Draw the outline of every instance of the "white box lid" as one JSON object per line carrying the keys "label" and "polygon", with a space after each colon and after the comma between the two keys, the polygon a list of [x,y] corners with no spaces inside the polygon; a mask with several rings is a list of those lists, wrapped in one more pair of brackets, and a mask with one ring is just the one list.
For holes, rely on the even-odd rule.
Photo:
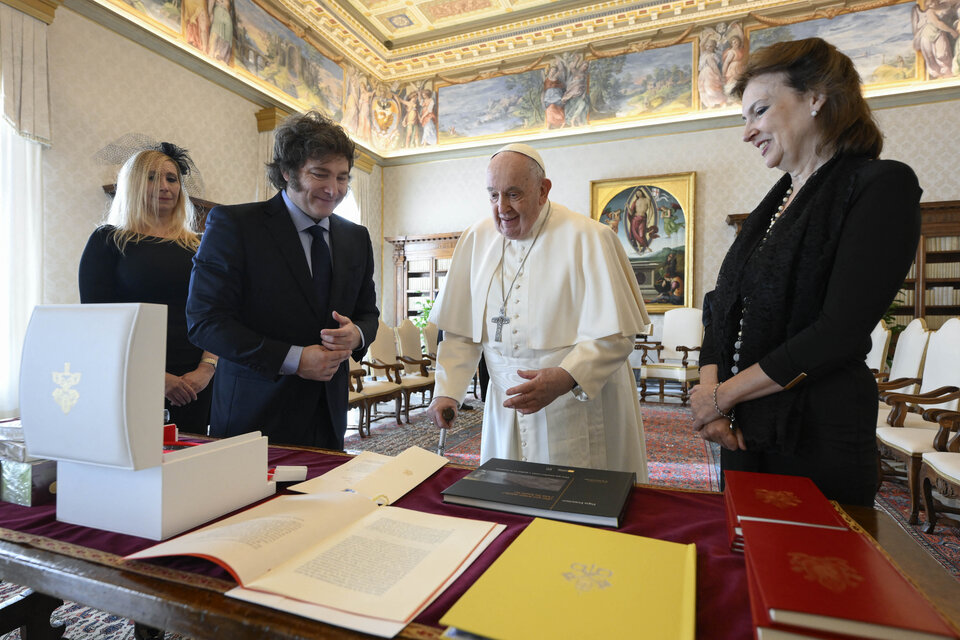
{"label": "white box lid", "polygon": [[25,336],[20,375],[21,419],[28,451],[32,456],[130,469],[141,469],[161,464],[166,336],[166,305],[122,303],[118,304],[43,305],[35,307]]}

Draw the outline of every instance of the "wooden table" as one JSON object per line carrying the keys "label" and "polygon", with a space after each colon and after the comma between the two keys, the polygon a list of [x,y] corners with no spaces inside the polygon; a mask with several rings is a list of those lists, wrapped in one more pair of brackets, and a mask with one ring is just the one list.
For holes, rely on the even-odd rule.
{"label": "wooden table", "polygon": [[[3,580],[29,587],[40,593],[107,611],[156,627],[195,638],[229,638],[233,639],[358,638],[360,634],[275,610],[226,597],[219,592],[58,553],[55,549],[41,549],[33,545],[0,540],[0,576]],[[860,507],[852,507],[846,510],[866,531],[872,535],[926,594],[956,625],[960,623],[960,585],[891,518],[883,512]],[[676,492],[676,497],[658,488],[658,509],[662,510],[665,499],[676,501],[685,498],[708,499],[722,506],[721,496],[699,492]],[[437,627],[412,623],[401,635],[408,638],[438,638],[440,631]],[[744,624],[750,624],[745,594],[736,594],[735,603],[741,610],[728,612]],[[722,625],[707,625],[702,617],[698,622],[698,636]],[[57,601],[39,596],[41,608]],[[59,637],[59,632],[50,632],[48,626],[47,634],[30,637]],[[0,627],[7,614],[0,611]],[[723,521],[714,519],[713,528]],[[734,556],[732,562],[743,563]]]}

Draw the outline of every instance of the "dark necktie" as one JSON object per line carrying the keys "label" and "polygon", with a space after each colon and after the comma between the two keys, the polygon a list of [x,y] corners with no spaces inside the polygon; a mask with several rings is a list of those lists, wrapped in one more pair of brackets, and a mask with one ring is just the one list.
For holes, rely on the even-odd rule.
{"label": "dark necktie", "polygon": [[320,308],[326,312],[329,301],[330,286],[332,269],[329,249],[323,235],[323,228],[317,224],[306,229],[313,238],[311,246],[312,279],[319,298]]}

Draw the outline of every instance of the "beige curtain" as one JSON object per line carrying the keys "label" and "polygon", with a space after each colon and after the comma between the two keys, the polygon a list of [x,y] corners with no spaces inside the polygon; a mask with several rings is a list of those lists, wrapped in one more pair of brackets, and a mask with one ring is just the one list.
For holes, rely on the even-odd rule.
{"label": "beige curtain", "polygon": [[23,13],[5,4],[0,4],[0,92],[2,96],[4,117],[22,137],[47,145],[51,144],[50,102],[46,34],[47,24]]}
{"label": "beige curtain", "polygon": [[21,348],[27,325],[34,306],[42,301],[43,205],[41,175],[41,144],[20,136],[6,121],[0,121],[0,419],[19,416],[19,373]]}
{"label": "beige curtain", "polygon": [[351,177],[350,187],[353,192],[357,207],[360,213],[360,224],[369,228],[370,216],[370,209],[373,203],[373,195],[371,192],[371,175],[364,171],[354,167]]}

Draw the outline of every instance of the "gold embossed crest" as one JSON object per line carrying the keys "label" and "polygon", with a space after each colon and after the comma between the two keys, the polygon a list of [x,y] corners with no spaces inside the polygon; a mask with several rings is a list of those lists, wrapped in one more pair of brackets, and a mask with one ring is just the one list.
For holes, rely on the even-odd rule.
{"label": "gold embossed crest", "polygon": [[865,579],[841,557],[815,556],[799,552],[790,552],[788,556],[792,570],[802,574],[806,580],[815,582],[834,593],[840,593],[859,586]]}
{"label": "gold embossed crest", "polygon": [[755,489],[755,495],[758,500],[763,503],[780,508],[786,508],[795,507],[803,502],[793,491],[760,489]]}
{"label": "gold embossed crest", "polygon": [[580,563],[574,563],[570,565],[570,570],[562,574],[566,580],[574,583],[575,589],[579,592],[588,592],[597,589],[604,589],[612,586],[610,579],[613,574],[612,570],[607,569],[593,565],[588,565]]}
{"label": "gold embossed crest", "polygon": [[71,388],[79,383],[82,375],[80,372],[70,372],[70,362],[64,363],[64,370],[60,372],[52,371],[52,377],[53,381],[58,387],[53,391],[52,396],[64,414],[68,414],[79,399],[80,395],[78,390]]}

